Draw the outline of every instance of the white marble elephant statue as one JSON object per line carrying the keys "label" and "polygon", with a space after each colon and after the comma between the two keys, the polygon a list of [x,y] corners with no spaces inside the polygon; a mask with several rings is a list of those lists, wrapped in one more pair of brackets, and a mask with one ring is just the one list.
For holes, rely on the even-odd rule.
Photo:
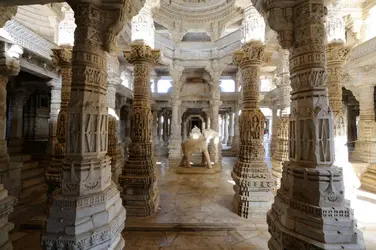
{"label": "white marble elephant statue", "polygon": [[190,157],[192,153],[202,153],[203,158],[202,163],[206,163],[208,169],[212,168],[211,162],[208,150],[208,140],[214,137],[212,137],[212,132],[208,130],[204,130],[203,132],[204,136],[201,136],[197,139],[190,138],[181,144],[183,153],[183,157],[180,165],[183,166],[185,160],[185,167],[189,168],[190,166],[191,168],[190,161]]}

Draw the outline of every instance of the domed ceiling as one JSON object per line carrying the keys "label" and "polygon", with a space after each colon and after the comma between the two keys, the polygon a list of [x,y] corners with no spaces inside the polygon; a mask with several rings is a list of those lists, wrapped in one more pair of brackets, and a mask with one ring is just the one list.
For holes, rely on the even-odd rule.
{"label": "domed ceiling", "polygon": [[234,7],[236,0],[161,0],[161,5],[157,14],[157,19],[162,19],[166,22],[177,22],[181,23],[188,28],[192,26],[195,26],[199,28],[203,28],[209,25],[214,22],[225,22],[233,17],[237,14],[239,14],[239,9]]}

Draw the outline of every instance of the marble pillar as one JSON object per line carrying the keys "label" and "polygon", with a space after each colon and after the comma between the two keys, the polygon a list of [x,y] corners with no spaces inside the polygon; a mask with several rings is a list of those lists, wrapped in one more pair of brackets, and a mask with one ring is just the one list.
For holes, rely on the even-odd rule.
{"label": "marble pillar", "polygon": [[272,121],[271,128],[272,126],[271,132],[269,129],[269,136],[271,133],[271,137],[269,137],[270,143],[269,147],[270,153],[268,154],[271,158],[272,157],[276,150],[277,144],[277,133],[279,118],[277,114],[277,107],[273,107],[272,110]]}
{"label": "marble pillar", "polygon": [[231,112],[229,114],[229,121],[228,132],[229,130],[228,135],[227,146],[231,146],[232,144],[233,135],[234,131],[233,132],[234,128],[233,130],[234,122],[234,114],[235,113]]}
{"label": "marble pillar", "polygon": [[356,101],[354,97],[353,99],[355,100],[353,101],[348,103],[347,108],[347,119],[348,130],[347,128],[348,136],[347,146],[350,154],[351,153],[354,151],[355,147],[355,142],[357,139],[357,121],[356,121],[358,113],[359,113],[359,106],[357,105],[355,105],[354,101]]}
{"label": "marble pillar", "polygon": [[235,106],[234,123],[234,135],[232,141],[231,150],[237,155],[239,151],[240,141],[240,118],[239,113],[241,109],[241,103],[237,103]]}
{"label": "marble pillar", "polygon": [[151,110],[149,81],[152,69],[155,64],[159,62],[160,52],[157,50],[153,50],[142,41],[136,41],[131,44],[131,50],[124,53],[125,59],[134,65],[134,97],[132,111],[131,142],[129,148],[129,156],[124,165],[122,173],[118,179],[122,189],[122,194],[123,204],[127,210],[127,214],[131,216],[149,216],[153,214],[157,211],[159,203],[159,194],[155,169],[155,165],[153,159],[154,153],[152,141],[152,132],[153,118]]}
{"label": "marble pillar", "polygon": [[376,129],[374,99],[374,93],[375,85],[367,83],[360,83],[356,90],[353,91],[359,101],[359,107],[360,113],[358,125],[358,132],[357,139],[355,143],[355,149],[351,155],[351,160],[366,163],[367,167],[361,178],[361,187],[369,191],[376,193],[375,179],[376,177],[376,139],[374,135],[376,134]]}
{"label": "marble pillar", "polygon": [[[211,129],[219,133],[220,129],[219,118],[219,111],[221,104],[222,106],[222,101],[218,100],[213,100],[210,102],[211,106]],[[209,152],[211,159],[215,161],[213,162],[216,164],[222,165],[222,147],[220,141],[219,141],[217,145],[211,145],[210,148]],[[217,142],[213,142],[214,144]]]}
{"label": "marble pillar", "polygon": [[223,137],[222,144],[227,145],[228,135],[228,124],[229,118],[228,113],[225,113],[223,116],[223,130],[224,132]]}
{"label": "marble pillar", "polygon": [[267,212],[270,208],[273,197],[272,191],[276,183],[267,167],[265,160],[265,152],[263,144],[264,128],[265,118],[259,107],[260,73],[260,69],[264,56],[264,45],[257,41],[253,41],[243,45],[241,50],[235,52],[233,56],[233,62],[241,71],[243,82],[243,107],[241,115],[240,128],[240,140],[241,142],[237,161],[234,167],[231,175],[235,183],[234,187],[235,195],[233,201],[233,207],[235,212],[240,216],[246,218],[265,218]]}
{"label": "marble pillar", "polygon": [[57,117],[56,136],[57,141],[54,145],[52,155],[52,159],[49,166],[45,169],[45,180],[48,186],[47,197],[49,205],[52,201],[52,194],[55,190],[57,188],[61,187],[61,168],[62,162],[66,155],[66,143],[67,125],[68,107],[70,99],[71,92],[72,72],[72,50],[69,46],[65,48],[53,50],[53,61],[54,65],[60,68],[61,78],[61,97],[60,110]]}
{"label": "marble pillar", "polygon": [[277,75],[275,79],[275,84],[277,87],[277,93],[280,110],[280,116],[276,118],[278,119],[277,126],[276,130],[273,129],[273,134],[276,133],[276,147],[271,159],[273,176],[277,179],[277,190],[280,186],[280,182],[282,175],[283,163],[288,160],[288,136],[289,128],[290,100],[290,93],[291,89],[290,84],[289,61],[289,54],[288,50],[280,49],[279,54],[280,59],[277,68]]}
{"label": "marble pillar", "polygon": [[158,147],[159,146],[158,129],[158,111],[157,107],[154,107],[153,111],[152,109],[153,119],[152,136],[153,139],[152,139],[154,147]]}
{"label": "marble pillar", "polygon": [[62,90],[61,87],[62,83],[60,78],[58,83],[56,80],[51,81],[47,84],[51,87],[51,97],[50,108],[49,129],[49,136],[48,145],[46,150],[46,154],[49,158],[48,161],[50,162],[53,156],[54,152],[54,148],[57,142],[57,135],[56,137],[57,126],[58,114],[60,109],[61,103],[61,94]]}
{"label": "marble pillar", "polygon": [[66,146],[66,156],[62,162],[61,170],[62,174],[61,189],[53,193],[53,198],[41,243],[42,249],[121,249],[124,245],[124,241],[121,235],[126,215],[116,184],[111,179],[111,158],[107,156],[108,140],[107,62],[106,52],[113,51],[116,34],[120,31],[124,21],[123,12],[113,9],[107,10],[105,5],[97,5],[86,3],[69,2],[75,14],[75,21],[77,25],[75,32],[75,43],[72,53],[72,79],[70,100],[67,115]]}
{"label": "marble pillar", "polygon": [[[332,16],[327,23],[327,35],[330,43],[328,44],[326,49],[327,55],[327,80],[329,105],[332,109],[333,113],[334,140],[335,158],[334,165],[342,167],[346,192],[345,193],[345,198],[350,200],[356,197],[355,191],[359,188],[360,184],[359,180],[356,175],[352,166],[349,162],[347,143],[347,124],[346,113],[345,115],[342,99],[342,88],[341,79],[343,71],[343,66],[345,63],[350,50],[344,46],[346,40],[341,40],[340,37],[345,37],[345,20],[340,16]],[[334,37],[332,33],[338,34],[340,32],[339,36]]]}
{"label": "marble pillar", "polygon": [[158,124],[159,140],[159,145],[162,146],[163,146],[163,114],[161,111],[159,114]]}
{"label": "marble pillar", "polygon": [[[121,80],[118,73],[110,72],[115,70],[108,69],[108,83],[107,87],[108,105],[108,111],[109,115],[108,119],[108,145],[107,154],[111,159],[111,164],[112,180],[118,185],[118,178],[121,173],[122,167],[124,163],[121,151],[120,145],[118,142],[118,132],[120,120],[119,116],[115,113],[116,101],[116,86],[120,84]],[[114,67],[119,67],[116,63]],[[109,57],[109,59],[114,59]]]}
{"label": "marble pillar", "polygon": [[[290,50],[289,61],[291,88],[291,110],[289,129],[289,161],[284,162],[281,182],[281,186],[278,190],[271,209],[268,213],[267,220],[269,231],[271,235],[268,245],[270,250],[294,249],[365,249],[361,233],[357,228],[349,202],[344,197],[344,187],[342,169],[334,165],[333,115],[329,105],[326,80],[325,32],[324,21],[327,10],[322,0],[305,0],[294,3],[282,1],[278,7],[266,4],[264,10],[271,28],[278,33],[279,41],[282,48]],[[289,17],[280,14],[282,10],[285,13],[290,13]],[[286,24],[281,26],[282,21]]]}
{"label": "marble pillar", "polygon": [[18,154],[22,153],[23,149],[24,142],[23,133],[23,107],[28,98],[28,93],[27,95],[26,89],[12,89],[10,93],[11,98],[10,103],[10,112],[11,116],[10,121],[11,126],[10,130],[10,136],[8,139],[8,152],[12,154]]}
{"label": "marble pillar", "polygon": [[181,121],[180,110],[181,102],[182,101],[173,99],[171,102],[172,106],[172,110],[171,129],[171,137],[169,145],[169,161],[175,161],[180,162],[182,156],[181,149],[181,142],[182,144],[181,135]]}
{"label": "marble pillar", "polygon": [[[20,177],[20,171],[22,164],[10,162],[10,158],[7,151],[6,130],[6,113],[7,91],[6,87],[8,82],[9,76],[18,75],[20,68],[20,64],[19,59],[22,53],[22,48],[17,45],[8,44],[4,42],[0,42],[0,184],[0,210],[1,214],[0,219],[0,231],[1,235],[0,240],[0,249],[13,249],[12,244],[9,238],[9,232],[14,228],[13,224],[8,221],[8,217],[17,201],[17,199],[8,195],[7,189],[12,191],[13,194],[18,195],[21,188]],[[16,11],[16,7],[11,7],[10,9],[14,15]],[[2,18],[6,18],[6,13],[2,13]],[[0,22],[1,28],[5,23]]]}

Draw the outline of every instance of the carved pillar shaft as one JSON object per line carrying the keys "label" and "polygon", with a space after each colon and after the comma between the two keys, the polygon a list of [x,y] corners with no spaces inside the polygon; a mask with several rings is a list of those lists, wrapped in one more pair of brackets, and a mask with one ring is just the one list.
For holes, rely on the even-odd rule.
{"label": "carved pillar shaft", "polygon": [[[281,186],[278,190],[271,209],[268,213],[267,220],[271,237],[268,243],[268,247],[273,250],[310,248],[325,249],[333,249],[340,245],[344,248],[364,249],[361,234],[357,229],[349,203],[344,198],[344,190],[342,169],[334,165],[333,116],[328,99],[326,79],[325,32],[324,21],[327,10],[322,1],[304,0],[289,8],[281,9],[268,3],[264,6],[271,28],[278,32],[281,46],[285,49],[290,49],[289,61],[291,86],[291,112],[289,124],[289,161],[284,162],[281,182]],[[287,23],[283,27],[279,25],[283,21]],[[277,13],[284,13],[283,17]]]}
{"label": "carved pillar shaft", "polygon": [[169,159],[172,160],[180,160],[181,158],[181,130],[180,111],[181,101],[179,100],[172,100],[172,117],[170,122],[171,124],[171,137],[169,145]]}
{"label": "carved pillar shaft", "polygon": [[111,179],[111,159],[107,156],[108,138],[107,67],[107,58],[105,50],[110,51],[115,34],[112,28],[115,20],[108,20],[110,12],[111,18],[118,19],[121,11],[114,9],[107,13],[103,6],[98,7],[92,4],[70,3],[74,11],[77,27],[75,31],[75,42],[72,55],[72,79],[70,100],[67,114],[68,126],[66,138],[66,157],[63,161],[61,170],[62,174],[61,189],[53,194],[53,200],[46,226],[46,231],[42,236],[42,245],[44,249],[66,249],[71,248],[94,249],[119,249],[125,245],[120,233],[124,227],[125,213],[116,184]]}
{"label": "carved pillar shaft", "polygon": [[239,111],[241,110],[240,106],[242,105],[240,103],[235,105],[236,109],[235,107],[234,122],[234,135],[232,141],[232,146],[231,144],[232,149],[236,154],[239,152],[240,138],[240,120]]}
{"label": "carved pillar shaft", "polygon": [[234,122],[234,113],[232,112],[230,112],[229,117],[229,124],[228,128],[229,132],[228,135],[227,146],[231,146],[232,144],[233,135],[234,131],[233,132]]}
{"label": "carved pillar shaft", "polygon": [[72,67],[71,63],[72,59],[72,52],[71,48],[65,47],[67,48],[53,50],[53,62],[56,66],[60,68],[61,76],[61,97],[60,110],[58,114],[57,120],[56,131],[56,137],[57,141],[53,148],[53,153],[52,160],[50,164],[47,168],[45,172],[45,180],[49,188],[47,193],[48,201],[52,203],[52,194],[55,189],[60,186],[61,182],[61,167],[62,161],[66,154],[66,145],[67,123],[68,107],[70,99],[72,78]]}
{"label": "carved pillar shaft", "polygon": [[272,157],[275,152],[277,145],[277,133],[279,118],[277,115],[277,109],[278,108],[274,107],[272,109],[272,128],[271,135],[272,133],[270,140],[270,154],[268,154]]}
{"label": "carved pillar shaft", "polygon": [[222,143],[226,145],[227,145],[228,135],[228,122],[229,118],[228,120],[229,117],[227,113],[226,112],[223,116],[223,139]]}
{"label": "carved pillar shaft", "polygon": [[159,201],[159,193],[157,185],[157,180],[155,172],[155,166],[153,158],[152,135],[153,118],[151,110],[150,95],[150,89],[149,85],[152,66],[159,62],[159,58],[160,54],[158,50],[153,50],[142,42],[135,42],[131,44],[131,50],[124,53],[127,60],[134,65],[134,93],[131,135],[131,142],[129,148],[129,156],[125,163],[122,174],[119,178],[119,182],[122,188],[122,194],[123,204],[127,210],[127,213],[132,216],[149,216],[155,213],[158,207]]}
{"label": "carved pillar shaft", "polygon": [[238,66],[241,71],[243,82],[243,106],[240,123],[240,138],[241,142],[237,161],[232,172],[232,177],[235,183],[234,189],[235,193],[233,204],[235,212],[240,216],[247,218],[265,218],[266,212],[270,207],[273,196],[272,191],[275,184],[264,160],[265,154],[263,143],[264,126],[265,118],[259,107],[259,91],[260,69],[264,56],[264,45],[258,42],[251,42],[244,45],[241,50],[234,53],[233,58],[234,64]]}

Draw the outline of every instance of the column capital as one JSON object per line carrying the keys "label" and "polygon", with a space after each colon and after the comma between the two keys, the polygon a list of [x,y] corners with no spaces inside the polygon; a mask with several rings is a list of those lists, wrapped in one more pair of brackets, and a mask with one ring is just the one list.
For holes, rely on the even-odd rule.
{"label": "column capital", "polygon": [[328,66],[331,66],[331,64],[339,64],[339,66],[342,66],[347,60],[349,56],[350,48],[348,48],[344,47],[344,44],[340,43],[332,43],[328,44],[326,49],[327,55],[327,62]]}
{"label": "column capital", "polygon": [[338,14],[339,10],[336,9],[332,7],[328,9],[328,13],[327,20],[325,24],[327,38],[327,42],[330,43],[342,43],[342,44],[346,43],[346,26],[345,21],[343,17]]}
{"label": "column capital", "polygon": [[125,51],[124,52],[124,56],[128,62],[132,64],[139,63],[148,63],[152,65],[157,65],[160,61],[160,52],[159,50],[155,50],[153,49],[142,41],[137,40],[139,41],[132,42],[130,46],[131,46],[131,50]]}
{"label": "column capital", "polygon": [[218,106],[218,107],[222,105],[224,103],[222,101],[218,100],[214,100],[210,101],[210,104],[213,106]]}
{"label": "column capital", "polygon": [[72,58],[72,47],[61,47],[63,48],[56,49],[52,49],[53,54],[52,59],[52,63],[56,66],[57,66],[61,68],[71,68]]}
{"label": "column capital", "polygon": [[20,59],[23,52],[23,48],[21,46],[13,44],[9,44],[5,42],[0,42],[0,74],[4,76],[17,75],[19,75],[18,74],[20,70]]}
{"label": "column capital", "polygon": [[264,58],[264,53],[265,45],[263,45],[259,42],[250,42],[248,43],[243,45],[241,50],[234,52],[233,58],[233,62],[236,66],[240,68],[252,65],[259,66],[260,66]]}

